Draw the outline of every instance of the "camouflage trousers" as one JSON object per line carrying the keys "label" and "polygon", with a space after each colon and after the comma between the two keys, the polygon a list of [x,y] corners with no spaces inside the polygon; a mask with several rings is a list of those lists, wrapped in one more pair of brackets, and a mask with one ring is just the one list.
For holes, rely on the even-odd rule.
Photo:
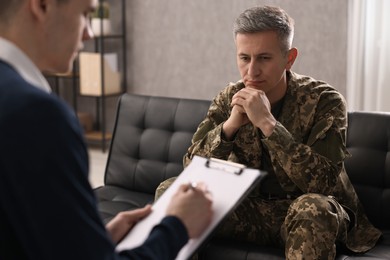
{"label": "camouflage trousers", "polygon": [[[215,232],[215,236],[223,238],[233,238],[236,240],[247,241],[261,245],[272,246],[277,246],[285,249],[285,253],[286,259],[334,259],[336,254],[336,242],[345,243],[349,224],[349,217],[347,213],[339,203],[332,197],[319,194],[310,193],[302,195],[294,200],[287,199],[269,200],[258,197],[248,197],[238,206],[236,210],[224,219]],[[175,179],[170,179],[160,184],[156,191],[156,199],[164,192]]]}

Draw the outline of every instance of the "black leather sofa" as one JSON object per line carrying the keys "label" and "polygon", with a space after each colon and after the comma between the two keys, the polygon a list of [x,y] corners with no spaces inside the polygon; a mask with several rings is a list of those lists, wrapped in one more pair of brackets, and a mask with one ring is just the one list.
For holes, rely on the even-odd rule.
{"label": "black leather sofa", "polygon": [[[105,173],[104,186],[100,187],[95,190],[102,218],[106,222],[120,211],[138,208],[153,202],[155,190],[159,183],[168,178],[179,174],[183,169],[182,158],[190,144],[192,136],[200,122],[206,114],[211,101],[145,96],[125,94],[118,101],[117,115]],[[347,141],[348,150],[352,155],[345,164],[349,176],[367,212],[368,217],[375,226],[383,230],[384,236],[375,248],[363,255],[355,255],[345,251],[340,248],[336,259],[390,259],[390,113],[350,112],[349,117],[349,127]],[[238,259],[284,259],[283,250],[278,248],[262,247],[246,243],[229,240],[218,240],[211,238],[199,251],[199,259],[221,260]]]}

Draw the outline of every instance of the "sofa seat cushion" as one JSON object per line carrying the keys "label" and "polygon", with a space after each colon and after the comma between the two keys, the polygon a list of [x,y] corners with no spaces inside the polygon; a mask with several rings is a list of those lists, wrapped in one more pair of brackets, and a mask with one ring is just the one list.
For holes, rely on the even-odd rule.
{"label": "sofa seat cushion", "polygon": [[99,211],[104,223],[106,223],[112,219],[118,212],[139,208],[149,204],[153,203],[154,199],[153,195],[146,193],[138,192],[116,186],[106,185],[95,189],[95,194],[99,202]]}
{"label": "sofa seat cushion", "polygon": [[[199,254],[199,259],[211,260],[213,259],[236,260],[234,259],[251,260],[259,259],[280,260],[285,259],[284,254],[284,250],[279,248],[263,246],[260,246],[253,244],[226,239],[211,239],[211,241],[202,247]],[[362,255],[363,254],[351,254],[351,252],[346,252],[341,249],[337,250],[336,260],[355,259],[369,260],[390,259],[390,230],[383,231],[383,237],[377,245],[371,250]]]}
{"label": "sofa seat cushion", "polygon": [[[142,207],[148,203],[153,202],[155,190],[160,182],[170,177],[179,175],[182,170],[182,159],[191,143],[191,139],[201,121],[206,117],[210,101],[202,100],[159,97],[124,94],[119,100],[116,120],[105,175],[104,187],[96,189],[99,211],[103,219],[106,223],[119,212]],[[390,113],[350,112],[348,116],[348,124],[347,149],[353,155],[345,161],[346,170],[364,207],[370,221],[384,232],[384,238],[371,250],[363,255],[353,255],[338,248],[336,259],[390,259],[390,195]],[[284,259],[284,250],[279,248],[263,247],[247,243],[228,240],[218,240],[212,237],[209,242],[203,246],[199,253],[199,259],[225,259]]]}
{"label": "sofa seat cushion", "polygon": [[[361,259],[390,259],[390,230],[382,230],[383,234],[383,236],[379,242],[373,249],[368,252],[364,254],[364,258]],[[342,259],[347,259],[346,255],[345,258],[339,258]],[[352,258],[351,257],[350,255],[348,259]]]}
{"label": "sofa seat cushion", "polygon": [[210,242],[200,249],[199,254],[199,259],[211,260],[212,259],[237,260],[235,259],[246,260],[264,259],[271,260],[281,260],[285,259],[282,249],[273,247],[255,245],[247,242],[241,242],[233,240],[227,239],[218,239],[214,238]]}

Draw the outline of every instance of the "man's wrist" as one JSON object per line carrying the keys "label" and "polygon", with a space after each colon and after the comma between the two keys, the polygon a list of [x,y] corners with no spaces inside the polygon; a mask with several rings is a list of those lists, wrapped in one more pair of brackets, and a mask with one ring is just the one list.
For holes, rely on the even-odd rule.
{"label": "man's wrist", "polygon": [[221,136],[225,141],[231,141],[234,139],[236,132],[237,134],[238,128],[232,127],[231,127],[228,122],[227,120],[223,125],[222,127]]}
{"label": "man's wrist", "polygon": [[270,119],[265,120],[265,122],[259,127],[261,130],[264,136],[267,138],[272,135],[273,132],[276,126],[276,119],[272,118],[268,118]]}

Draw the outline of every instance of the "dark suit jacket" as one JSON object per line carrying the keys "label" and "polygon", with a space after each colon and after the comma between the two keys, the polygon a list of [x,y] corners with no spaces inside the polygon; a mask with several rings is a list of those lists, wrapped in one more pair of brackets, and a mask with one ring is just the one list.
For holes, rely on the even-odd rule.
{"label": "dark suit jacket", "polygon": [[133,250],[115,254],[115,246],[110,239],[98,214],[93,191],[88,181],[88,155],[77,117],[65,103],[53,94],[49,94],[29,84],[8,64],[0,60],[0,259],[114,259],[118,258],[143,259],[173,259],[179,250],[189,239],[184,226],[177,218],[171,217],[165,218],[160,225],[156,226],[143,246]]}

